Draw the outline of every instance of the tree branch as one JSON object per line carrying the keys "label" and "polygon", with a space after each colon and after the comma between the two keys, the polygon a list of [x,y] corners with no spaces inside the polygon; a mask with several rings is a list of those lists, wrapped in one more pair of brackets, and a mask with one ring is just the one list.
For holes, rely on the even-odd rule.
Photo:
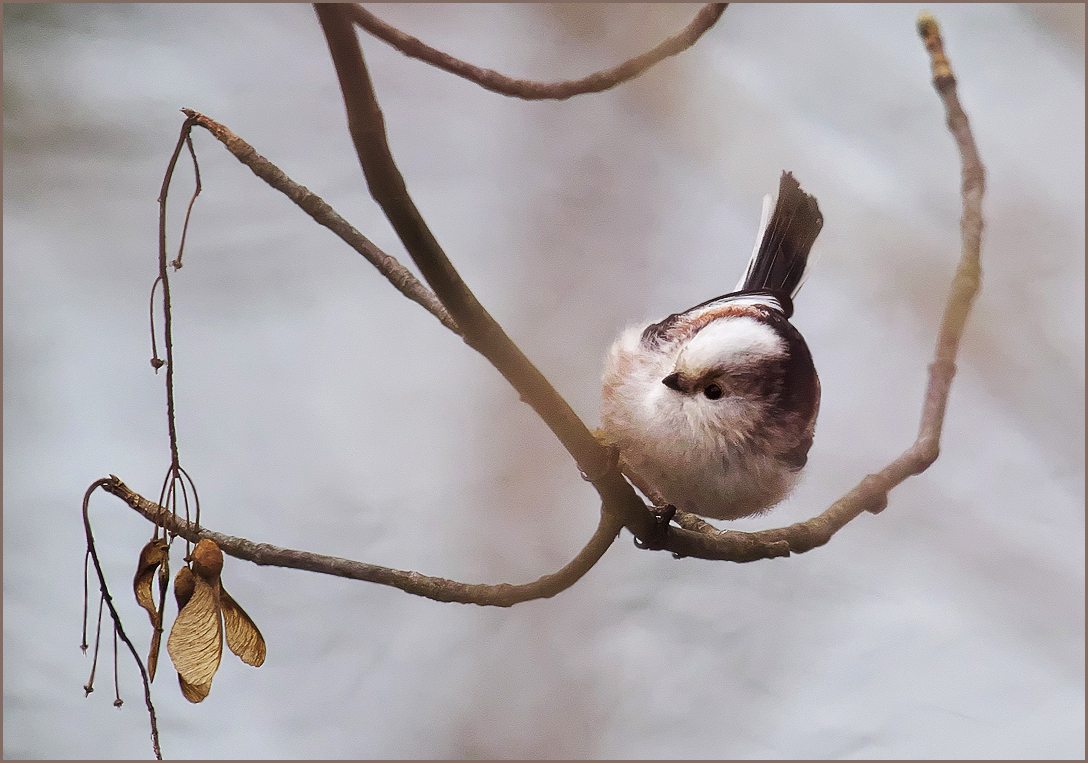
{"label": "tree branch", "polygon": [[343,92],[350,130],[370,189],[434,291],[465,332],[465,341],[487,357],[552,429],[601,493],[607,511],[614,505],[644,547],[671,550],[675,555],[743,561],[802,552],[826,543],[835,532],[864,511],[879,513],[887,504],[889,491],[910,476],[920,473],[935,461],[960,338],[973,298],[978,292],[983,172],[965,116],[955,96],[955,82],[932,21],[919,24],[934,59],[935,84],[945,102],[950,127],[960,146],[964,165],[964,235],[961,262],[945,312],[930,373],[919,434],[914,444],[879,473],[868,475],[860,484],[818,517],[785,528],[754,533],[695,531],[657,523],[617,470],[606,467],[608,455],[564,401],[474,297],[436,241],[410,197],[388,147],[383,118],[358,42],[346,18],[355,6],[316,5],[316,9],[327,38]]}
{"label": "tree branch", "polygon": [[965,113],[958,99],[955,79],[945,52],[936,19],[927,13],[919,16],[918,29],[930,54],[934,84],[945,106],[947,123],[960,151],[962,164],[962,181],[961,190],[963,210],[961,221],[962,255],[952,286],[952,290],[940,327],[935,361],[931,368],[931,382],[923,418],[922,434],[925,438],[925,447],[936,459],[949,388],[956,369],[954,363],[968,314],[981,285],[980,249],[984,224],[981,209],[982,198],[985,190],[985,172]]}
{"label": "tree branch", "polygon": [[411,198],[388,145],[383,119],[350,17],[351,6],[320,4],[314,6],[326,37],[342,89],[348,118],[348,126],[372,196],[379,203],[400,239],[433,290],[462,329],[465,342],[486,357],[545,422],[576,461],[582,473],[590,478],[604,501],[606,513],[614,512],[623,517],[624,524],[639,538],[654,539],[661,528],[617,468],[608,468],[613,456],[601,445],[550,383],[513,342],[466,285],[438,243]]}
{"label": "tree branch", "polygon": [[653,49],[612,68],[575,80],[546,83],[510,77],[495,71],[478,67],[436,49],[386,23],[358,4],[345,6],[353,22],[366,31],[384,41],[405,55],[425,62],[475,83],[484,88],[503,95],[530,100],[564,100],[576,95],[603,91],[636,77],[665,58],[679,54],[691,46],[716,23],[729,3],[716,3],[705,6],[685,29],[666,40]]}
{"label": "tree branch", "polygon": [[116,478],[104,486],[146,516],[194,542],[205,536],[214,539],[227,553],[259,563],[299,568],[386,584],[438,600],[508,606],[522,600],[554,595],[585,574],[611,544],[622,522],[645,547],[670,551],[677,556],[744,562],[800,553],[825,544],[840,528],[864,512],[878,513],[886,507],[890,490],[912,475],[922,473],[938,457],[940,437],[959,344],[971,305],[980,288],[981,202],[985,174],[966,117],[956,95],[955,83],[934,19],[921,16],[918,28],[931,54],[935,86],[944,103],[950,129],[961,152],[963,167],[962,255],[940,327],[917,439],[903,454],[878,473],[866,476],[855,488],[817,517],[788,527],[757,532],[719,531],[695,516],[678,511],[673,519],[680,527],[659,523],[624,479],[614,459],[475,298],[435,240],[412,201],[389,150],[382,116],[347,12],[340,6],[318,5],[316,9],[330,46],[344,95],[351,133],[372,193],[434,291],[433,295],[398,263],[357,232],[315,195],[292,181],[221,124],[187,109],[185,114],[209,130],[256,173],[357,249],[409,297],[423,305],[496,366],[560,439],[603,498],[602,520],[592,540],[564,570],[524,586],[464,584],[337,558],[269,546],[199,529],[130,491]]}
{"label": "tree branch", "polygon": [[200,527],[134,492],[113,474],[109,479],[98,480],[92,487],[100,487],[125,501],[132,508],[152,522],[193,543],[205,538],[213,540],[224,553],[260,565],[269,565],[303,570],[392,586],[409,593],[440,601],[506,607],[528,600],[552,597],[573,585],[592,568],[614,541],[622,524],[602,511],[600,523],[586,546],[563,569],[526,584],[469,584],[340,558],[285,548],[226,535]]}

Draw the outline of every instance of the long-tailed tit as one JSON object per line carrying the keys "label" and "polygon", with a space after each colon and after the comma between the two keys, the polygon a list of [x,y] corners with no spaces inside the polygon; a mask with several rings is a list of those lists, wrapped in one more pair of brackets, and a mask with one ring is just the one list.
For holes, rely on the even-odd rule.
{"label": "long-tailed tit", "polygon": [[765,197],[759,235],[746,271],[733,291],[646,327],[629,327],[611,347],[604,370],[601,414],[603,439],[617,448],[628,475],[654,502],[715,519],[734,519],[764,512],[787,496],[795,486],[811,445],[820,401],[820,385],[808,347],[798,330],[787,321],[793,311],[792,300],[807,277],[809,252],[824,223],[815,198],[804,192],[792,174],[784,171],[772,215],[770,196]]}

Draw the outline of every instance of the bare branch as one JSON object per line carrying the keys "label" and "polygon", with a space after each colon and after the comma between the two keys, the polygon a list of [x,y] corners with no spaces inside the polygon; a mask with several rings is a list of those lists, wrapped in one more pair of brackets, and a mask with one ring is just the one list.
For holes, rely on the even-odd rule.
{"label": "bare branch", "polygon": [[935,361],[931,368],[931,383],[926,402],[922,431],[932,458],[936,458],[949,388],[956,369],[954,363],[963,331],[972,303],[980,288],[981,282],[980,254],[983,223],[981,204],[985,188],[985,172],[965,113],[958,99],[955,79],[945,53],[937,22],[931,15],[921,14],[918,23],[918,29],[930,53],[935,86],[945,106],[948,126],[956,141],[962,159],[962,184],[961,189],[963,209],[961,222],[962,256],[952,286],[952,293],[942,318]]}
{"label": "bare branch", "polygon": [[486,356],[541,416],[573,456],[584,474],[592,475],[606,508],[621,511],[624,521],[645,547],[672,551],[675,555],[744,561],[806,551],[827,542],[836,531],[864,511],[879,513],[887,504],[889,491],[908,477],[923,472],[937,457],[940,433],[951,382],[955,372],[954,360],[967,314],[978,287],[981,216],[982,171],[963,112],[955,98],[954,79],[941,51],[942,70],[935,70],[935,82],[947,105],[950,126],[960,144],[964,160],[964,244],[962,258],[939,336],[935,361],[931,366],[922,422],[915,444],[880,473],[867,476],[856,488],[818,517],[790,527],[758,533],[707,533],[657,523],[616,469],[607,468],[607,455],[565,402],[474,297],[436,241],[410,197],[388,147],[382,116],[356,36],[344,16],[356,6],[316,5],[316,9],[330,47],[345,100],[349,127],[372,194],[382,207],[425,278],[465,332],[465,341]]}
{"label": "bare branch", "polygon": [[536,367],[527,358],[474,296],[439,245],[411,198],[389,149],[382,115],[348,10],[351,6],[320,4],[314,6],[330,47],[345,101],[349,129],[371,192],[432,289],[462,329],[465,342],[487,358],[546,423],[576,461],[583,474],[589,475],[603,500],[606,512],[617,512],[626,525],[638,538],[653,539],[659,531],[657,523],[617,468],[608,468],[612,457]]}
{"label": "bare branch", "polygon": [[573,585],[592,568],[614,541],[622,525],[603,511],[598,527],[587,544],[572,561],[558,571],[527,584],[470,584],[324,555],[284,548],[217,533],[198,526],[132,491],[118,478],[112,475],[108,480],[99,480],[94,484],[120,498],[144,517],[195,544],[203,538],[211,539],[226,554],[258,564],[298,569],[392,586],[409,593],[440,601],[506,607],[528,600],[552,597]]}
{"label": "bare branch", "polygon": [[[164,320],[163,326],[166,357],[167,409],[171,455],[171,471],[176,470],[180,464],[179,459],[175,421],[175,405],[173,387],[173,379],[174,367],[172,341],[172,322],[170,289],[167,258],[167,236],[166,232],[168,191],[173,172],[182,149],[185,145],[192,122],[191,117],[183,124],[175,150],[168,165],[158,199],[160,208],[159,221],[159,280],[162,284]],[[194,201],[200,189],[199,172],[197,172],[197,189],[193,197]],[[155,328],[152,320],[152,334]],[[179,250],[178,261],[182,255]]]}
{"label": "bare branch", "polygon": [[268,184],[288,197],[316,221],[336,234],[372,264],[406,297],[424,307],[454,333],[461,334],[455,322],[430,290],[393,257],[384,252],[357,230],[322,199],[307,188],[297,183],[261,155],[249,144],[226,127],[207,116],[189,109],[181,110],[198,125],[206,129],[223,144],[234,156]]}
{"label": "bare branch", "polygon": [[436,49],[386,23],[358,4],[345,5],[353,22],[407,56],[417,59],[473,82],[484,88],[503,95],[529,100],[563,100],[577,95],[604,91],[636,77],[665,58],[679,54],[691,46],[716,23],[729,3],[717,3],[705,6],[685,29],[666,40],[650,51],[635,57],[615,67],[575,80],[546,83],[510,77],[495,71],[478,67]]}
{"label": "bare branch", "polygon": [[[166,525],[186,538],[210,537],[234,555],[260,563],[296,567],[392,585],[431,598],[507,606],[523,599],[549,595],[558,578],[565,588],[593,565],[614,538],[621,520],[646,547],[671,551],[674,555],[743,562],[798,554],[824,544],[843,526],[864,512],[878,513],[886,507],[890,490],[910,476],[921,473],[935,461],[959,344],[970,307],[980,287],[981,205],[985,177],[966,117],[956,95],[955,82],[933,17],[922,16],[918,27],[933,58],[934,83],[946,106],[949,127],[959,146],[963,162],[962,255],[941,324],[918,436],[911,447],[879,473],[872,474],[819,516],[788,527],[757,532],[719,531],[691,514],[676,512],[677,528],[658,521],[623,478],[617,463],[475,298],[444,253],[414,205],[388,148],[383,119],[358,43],[343,6],[318,5],[316,9],[330,46],[344,95],[350,130],[371,191],[435,292],[431,293],[390,257],[382,253],[313,194],[292,181],[221,124],[186,109],[186,115],[208,129],[257,174],[297,202],[317,220],[342,236],[396,283],[402,276],[413,292],[405,294],[426,307],[494,364],[552,429],[604,500],[602,523],[590,544],[563,571],[526,586],[475,586],[344,560],[292,551],[202,531],[172,516]],[[117,480],[119,494],[148,518],[158,519],[164,510],[129,491]]]}

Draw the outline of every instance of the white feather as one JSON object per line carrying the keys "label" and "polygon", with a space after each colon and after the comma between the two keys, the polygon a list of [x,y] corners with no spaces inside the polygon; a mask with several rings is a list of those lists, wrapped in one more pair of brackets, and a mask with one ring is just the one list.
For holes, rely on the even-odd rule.
{"label": "white feather", "polygon": [[762,214],[754,248],[746,269],[733,291],[739,291],[743,289],[746,281],[751,274],[753,269],[774,208],[774,199],[769,193],[763,197]]}
{"label": "white feather", "polygon": [[783,356],[786,352],[785,340],[769,326],[753,318],[745,317],[714,320],[684,344],[677,358],[674,370],[698,377],[710,369],[741,365],[758,358]]}

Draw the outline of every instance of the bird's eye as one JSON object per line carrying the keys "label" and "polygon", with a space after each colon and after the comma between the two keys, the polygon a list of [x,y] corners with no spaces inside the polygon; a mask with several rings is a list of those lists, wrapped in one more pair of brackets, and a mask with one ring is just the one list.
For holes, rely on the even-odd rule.
{"label": "bird's eye", "polygon": [[710,384],[705,387],[704,394],[709,400],[716,400],[722,397],[723,391],[721,387],[717,384]]}

